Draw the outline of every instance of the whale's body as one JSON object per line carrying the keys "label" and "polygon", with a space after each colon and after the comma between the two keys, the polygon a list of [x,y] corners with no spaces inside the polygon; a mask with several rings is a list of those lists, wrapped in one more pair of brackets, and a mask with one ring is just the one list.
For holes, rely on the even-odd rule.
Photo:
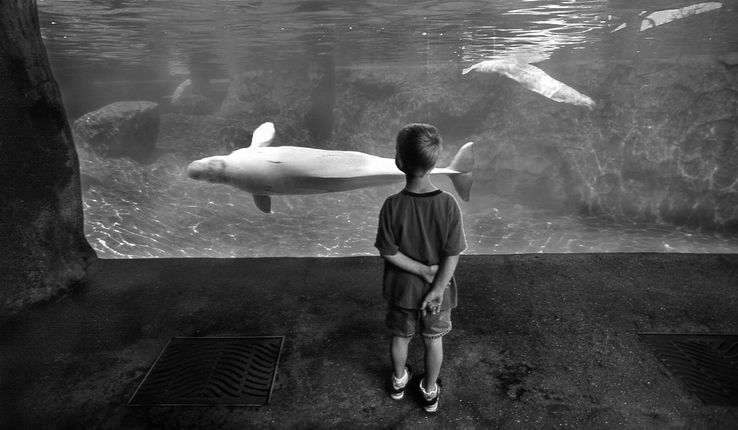
{"label": "whale's body", "polygon": [[176,104],[178,102],[184,97],[192,94],[192,83],[190,79],[187,79],[176,88],[172,96],[172,103]]}
{"label": "whale's body", "polygon": [[[718,9],[722,7],[722,2],[705,2],[674,9],[660,10],[652,12],[647,16],[644,11],[637,17],[641,19],[639,31],[643,31],[677,20]],[[622,23],[609,33],[613,33],[621,30],[627,27],[628,23]]]}
{"label": "whale's body", "polygon": [[[384,158],[360,152],[327,150],[291,146],[269,147],[272,138],[264,139],[260,131],[266,124],[255,131],[251,147],[237,150],[228,155],[208,157],[191,163],[187,168],[190,178],[229,185],[253,195],[257,207],[264,212],[271,212],[271,195],[301,195],[348,191],[363,188],[395,184],[405,181],[405,175],[396,167],[394,159]],[[467,143],[459,151],[449,167],[433,169],[432,175],[442,174],[450,176],[460,197],[468,201],[472,181],[471,172],[473,165],[472,143]]]}
{"label": "whale's body", "polygon": [[518,82],[524,87],[557,102],[583,106],[593,109],[596,105],[592,99],[561,82],[553,78],[540,69],[524,62],[510,59],[500,59],[483,61],[463,70],[461,74],[466,74],[473,71],[488,73],[497,73],[505,76]]}

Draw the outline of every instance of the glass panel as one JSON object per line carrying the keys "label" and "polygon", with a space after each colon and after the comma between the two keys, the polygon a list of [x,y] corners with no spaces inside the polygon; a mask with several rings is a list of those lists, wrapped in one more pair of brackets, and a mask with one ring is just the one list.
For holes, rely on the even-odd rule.
{"label": "glass panel", "polygon": [[[80,155],[88,239],[101,257],[223,257],[376,255],[373,245],[379,209],[387,196],[402,189],[404,178],[382,170],[394,164],[394,140],[401,126],[414,121],[435,124],[445,141],[440,166],[447,166],[465,142],[474,141],[473,183],[469,203],[460,200],[470,253],[665,252],[738,253],[738,11],[719,2],[553,1],[340,1],[336,0],[212,1],[38,0],[42,33],[64,100]],[[143,104],[121,105],[111,119],[87,114],[123,100],[156,104],[148,120],[135,117]],[[228,155],[250,145],[253,131],[266,121],[275,124],[274,142]],[[94,117],[101,127],[122,119],[103,133],[111,142],[101,143],[83,126]],[[188,174],[189,163],[210,157],[230,169],[227,174],[214,170],[212,163]],[[441,172],[433,180],[438,187],[459,196],[448,175]],[[318,164],[319,155],[331,156],[332,163]]]}

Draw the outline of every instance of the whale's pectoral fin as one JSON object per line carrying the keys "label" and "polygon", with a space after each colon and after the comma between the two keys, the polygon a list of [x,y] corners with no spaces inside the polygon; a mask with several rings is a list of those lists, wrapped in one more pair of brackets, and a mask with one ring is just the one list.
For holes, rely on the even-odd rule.
{"label": "whale's pectoral fin", "polygon": [[267,213],[271,213],[271,200],[270,196],[266,195],[253,195],[253,199],[258,209],[259,209],[263,212]]}

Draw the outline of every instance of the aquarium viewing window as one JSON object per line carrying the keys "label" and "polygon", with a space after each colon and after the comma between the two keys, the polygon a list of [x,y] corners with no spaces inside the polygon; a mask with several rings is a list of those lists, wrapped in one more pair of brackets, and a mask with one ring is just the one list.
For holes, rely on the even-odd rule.
{"label": "aquarium viewing window", "polygon": [[[738,42],[737,11],[717,1],[634,6],[635,2],[428,1],[419,6],[400,1],[349,3],[327,1],[90,3],[81,1],[38,2],[43,39],[60,86],[80,158],[86,237],[101,258],[323,256],[373,255],[378,212],[385,198],[401,189],[404,182],[366,179],[387,176],[379,159],[359,165],[359,156],[393,160],[397,130],[409,122],[435,124],[445,141],[440,167],[461,169],[457,155],[473,141],[472,183],[468,202],[454,175],[439,174],[433,183],[456,196],[462,209],[469,254],[616,252],[738,253]],[[261,157],[261,162],[309,171],[301,181],[289,182],[282,172],[280,187],[249,188],[260,168],[248,163]],[[234,188],[232,176],[214,177],[213,164],[192,165],[199,160],[221,160],[235,151],[242,153],[243,186]],[[337,162],[318,165],[315,151],[327,151]],[[275,128],[265,135],[259,127],[268,122]]]}

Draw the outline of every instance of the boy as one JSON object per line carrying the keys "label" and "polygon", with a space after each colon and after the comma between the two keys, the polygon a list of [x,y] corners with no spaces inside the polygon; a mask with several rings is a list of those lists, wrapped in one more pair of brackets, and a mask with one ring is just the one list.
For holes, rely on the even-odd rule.
{"label": "boy", "polygon": [[457,289],[453,275],[460,255],[466,248],[460,208],[453,195],[436,188],[431,182],[429,173],[436,165],[442,149],[442,139],[436,128],[427,124],[409,124],[402,128],[397,137],[395,163],[406,176],[406,186],[401,192],[387,198],[381,210],[375,246],[385,260],[383,280],[383,294],[388,303],[386,322],[392,334],[390,353],[393,368],[391,398],[402,399],[406,385],[412,377],[411,368],[406,363],[409,343],[418,328],[424,340],[426,373],[420,384],[424,408],[428,413],[437,411],[440,392],[437,382],[443,359],[442,336],[451,330],[450,311],[457,305]]}

